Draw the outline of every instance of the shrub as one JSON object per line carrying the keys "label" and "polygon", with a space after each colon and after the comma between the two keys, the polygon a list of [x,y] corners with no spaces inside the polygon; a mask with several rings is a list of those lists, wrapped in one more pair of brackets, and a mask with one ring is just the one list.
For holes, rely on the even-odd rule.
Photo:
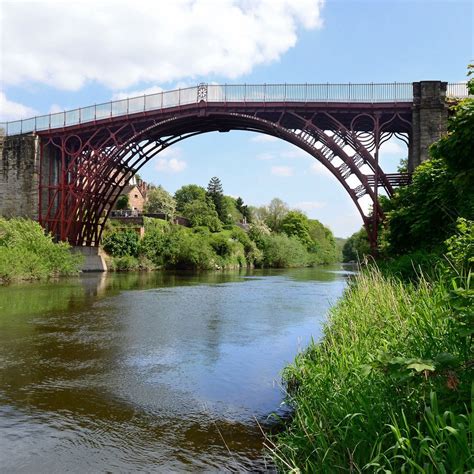
{"label": "shrub", "polygon": [[123,230],[116,231],[109,234],[104,237],[102,244],[105,251],[115,257],[121,257],[127,255],[137,257],[139,245],[139,238],[136,232],[131,229],[121,229]]}
{"label": "shrub", "polygon": [[122,256],[117,256],[112,258],[111,263],[111,271],[136,271],[140,269],[139,262],[137,258],[130,255],[124,255]]}
{"label": "shrub", "polygon": [[457,223],[457,233],[446,240],[447,256],[458,272],[467,274],[471,271],[474,271],[474,221],[462,218],[458,218]]}
{"label": "shrub", "polygon": [[68,243],[54,243],[51,236],[45,233],[42,227],[37,223],[31,220],[18,218],[8,220],[0,217],[0,280],[7,281],[15,279],[33,279],[77,273],[83,256],[71,253]]}
{"label": "shrub", "polygon": [[203,269],[209,269],[215,267],[215,254],[213,253],[208,241],[195,234],[181,230],[177,230],[169,235],[164,246],[162,255],[166,266],[180,268]]}
{"label": "shrub", "polygon": [[289,237],[284,234],[271,234],[265,238],[263,245],[263,266],[278,268],[304,266],[309,263],[309,256],[305,247],[297,237]]}

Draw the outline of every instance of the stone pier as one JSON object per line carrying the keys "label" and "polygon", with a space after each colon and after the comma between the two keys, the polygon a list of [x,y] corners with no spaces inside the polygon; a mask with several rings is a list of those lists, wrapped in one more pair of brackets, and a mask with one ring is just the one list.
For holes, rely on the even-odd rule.
{"label": "stone pier", "polygon": [[102,272],[107,271],[107,267],[103,256],[99,247],[83,246],[78,246],[76,247],[72,247],[72,252],[81,254],[84,258],[83,264],[80,271],[87,272]]}
{"label": "stone pier", "polygon": [[413,83],[412,133],[410,144],[408,167],[408,171],[413,172],[417,166],[429,158],[429,148],[432,143],[436,141],[447,131],[448,111],[448,107],[446,103],[446,98],[447,82],[435,81],[422,81]]}
{"label": "stone pier", "polygon": [[39,138],[33,134],[12,136],[6,137],[0,134],[0,216],[9,217],[23,217],[38,220],[39,188]]}

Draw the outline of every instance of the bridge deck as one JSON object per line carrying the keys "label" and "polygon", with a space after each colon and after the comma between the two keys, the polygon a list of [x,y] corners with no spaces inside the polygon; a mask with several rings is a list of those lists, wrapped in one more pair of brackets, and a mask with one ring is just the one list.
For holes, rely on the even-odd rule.
{"label": "bridge deck", "polygon": [[[347,109],[361,109],[384,105],[390,108],[410,109],[413,101],[413,83],[350,84],[305,84],[211,85],[203,84],[193,87],[128,98],[52,114],[44,115],[16,121],[0,122],[0,133],[7,135],[56,130],[87,124],[94,125],[98,122],[147,114],[154,115],[160,111],[173,112],[187,106],[196,106],[203,103],[215,106],[219,109],[236,110],[243,112],[247,108],[280,109],[284,106],[314,108],[319,104],[332,108]],[[448,84],[447,97],[463,98],[468,96],[467,85],[463,83]]]}

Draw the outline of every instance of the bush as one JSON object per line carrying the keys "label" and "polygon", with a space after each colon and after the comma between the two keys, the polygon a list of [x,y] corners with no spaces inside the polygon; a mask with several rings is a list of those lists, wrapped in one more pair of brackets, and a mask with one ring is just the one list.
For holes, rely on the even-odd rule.
{"label": "bush", "polygon": [[215,254],[213,253],[208,241],[195,234],[182,230],[177,230],[170,234],[165,242],[162,255],[166,266],[185,269],[210,269],[215,267]]}
{"label": "bush", "polygon": [[16,279],[33,279],[44,278],[61,275],[70,275],[78,272],[83,257],[72,253],[68,244],[63,242],[57,243],[53,242],[51,235],[47,235],[39,224],[31,220],[18,218],[9,220],[0,218],[0,281],[8,281]]}
{"label": "bush", "polygon": [[239,227],[233,226],[231,233],[231,237],[242,244],[244,251],[245,258],[248,265],[261,265],[263,257],[262,251],[258,249],[257,244],[250,238],[249,234]]}
{"label": "bush", "polygon": [[130,255],[134,257],[138,257],[139,241],[139,236],[133,229],[123,229],[122,230],[116,231],[106,235],[103,240],[102,244],[105,251],[115,257],[121,257],[126,255]]}
{"label": "bush", "polygon": [[457,233],[449,238],[445,243],[447,250],[447,256],[457,272],[463,274],[467,274],[474,271],[474,222],[463,218],[458,218],[457,223]]}
{"label": "bush", "polygon": [[140,267],[138,259],[130,255],[124,255],[122,256],[113,257],[111,261],[111,266],[110,270],[115,271],[136,271],[140,269]]}
{"label": "bush", "polygon": [[146,232],[139,244],[139,255],[149,259],[155,267],[159,267],[164,264],[163,251],[168,240],[168,235],[171,231],[171,227],[168,226],[160,229],[156,227]]}
{"label": "bush", "polygon": [[297,237],[289,237],[284,234],[271,234],[265,238],[263,245],[263,265],[267,267],[281,268],[303,266],[308,265],[310,260],[309,255],[305,247]]}

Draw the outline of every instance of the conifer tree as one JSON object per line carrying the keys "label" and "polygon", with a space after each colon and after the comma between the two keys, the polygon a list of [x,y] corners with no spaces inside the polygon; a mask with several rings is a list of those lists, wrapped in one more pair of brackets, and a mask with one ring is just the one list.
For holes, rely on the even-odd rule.
{"label": "conifer tree", "polygon": [[220,179],[217,177],[212,177],[208,184],[207,191],[207,195],[211,200],[214,204],[216,210],[220,220],[225,223],[228,219],[227,212],[227,208],[225,204],[223,188]]}

